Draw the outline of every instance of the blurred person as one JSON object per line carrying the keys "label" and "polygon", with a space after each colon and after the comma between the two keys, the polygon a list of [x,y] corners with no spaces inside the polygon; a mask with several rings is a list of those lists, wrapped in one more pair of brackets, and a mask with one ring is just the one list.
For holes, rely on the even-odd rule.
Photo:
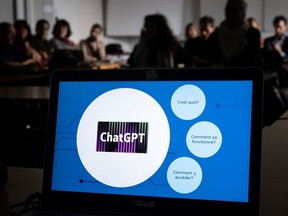
{"label": "blurred person", "polygon": [[247,18],[247,20],[250,26],[251,26],[260,31],[261,31],[261,25],[260,24],[255,17],[251,17]]}
{"label": "blurred person", "polygon": [[58,50],[63,50],[61,49],[70,50],[75,50],[79,49],[76,44],[71,40],[69,38],[72,34],[71,28],[69,22],[63,19],[59,19],[61,20],[57,20],[53,28],[52,35],[53,33],[53,37],[50,41],[51,45],[52,45],[53,49]]}
{"label": "blurred person", "polygon": [[[247,20],[250,26],[260,31],[261,33],[261,25],[255,17],[251,17],[247,18]],[[264,40],[261,36],[260,38],[260,47],[263,48],[264,46]]]}
{"label": "blurred person", "polygon": [[193,23],[188,23],[186,26],[185,30],[185,34],[186,40],[189,39],[193,38],[197,38],[199,35],[199,30],[197,25]]}
{"label": "blurred person", "polygon": [[228,0],[225,7],[225,20],[215,30],[211,35],[209,39],[209,51],[210,49],[209,57],[213,65],[220,66],[255,66],[258,64],[258,60],[260,48],[260,31],[250,26],[246,19],[246,13],[248,5],[244,0]]}
{"label": "blurred person", "polygon": [[267,64],[268,70],[272,71],[276,71],[278,76],[278,84],[279,86],[287,88],[288,84],[288,71],[287,67],[288,57],[288,36],[286,35],[287,29],[287,19],[284,15],[280,15],[275,17],[273,21],[274,31],[275,31],[274,35],[265,39],[263,53],[264,59]]}
{"label": "blurred person", "polygon": [[71,68],[72,67],[76,67],[76,68],[82,64],[84,59],[82,50],[80,49],[78,45],[71,40],[69,39],[72,33],[69,22],[63,19],[59,19],[61,20],[57,20],[54,26],[52,31],[53,37],[50,41],[53,50],[52,57],[50,63],[50,68],[59,68],[59,67],[63,68],[67,67]]}
{"label": "blurred person", "polygon": [[32,36],[30,27],[26,20],[16,20],[14,24],[16,31],[15,45],[23,59],[25,59],[32,58],[36,64],[41,64],[42,57],[41,57],[40,53],[36,51],[37,50],[32,47]]}
{"label": "blurred person", "polygon": [[174,36],[167,22],[166,17],[160,14],[153,14],[145,16],[143,30],[142,30],[139,43],[136,45],[133,51],[128,60],[128,64],[132,67],[146,68],[153,67],[171,68],[178,67],[190,67],[192,60],[188,53],[183,49],[178,41]]}
{"label": "blurred person", "polygon": [[199,36],[195,38],[191,38],[187,40],[186,41],[184,46],[185,48],[193,58],[193,61],[196,67],[199,66],[209,66],[210,64],[208,60],[208,55],[209,51],[208,44],[208,40],[211,34],[214,32],[215,28],[214,20],[212,17],[208,16],[204,16],[200,18],[199,22],[200,30],[200,34]]}
{"label": "blurred person", "polygon": [[214,32],[215,28],[215,22],[213,18],[209,16],[202,16],[204,17],[200,18],[199,22],[200,30],[200,37],[204,40],[208,40],[211,34]]}
{"label": "blurred person", "polygon": [[91,28],[90,32],[90,36],[87,39],[80,41],[80,48],[82,49],[84,57],[85,62],[90,63],[96,62],[99,61],[105,61],[106,59],[106,53],[105,46],[101,38],[102,30],[102,28],[100,24],[94,24]]}
{"label": "blurred person", "polygon": [[40,54],[42,58],[42,64],[45,65],[49,65],[49,60],[50,62],[52,52],[53,50],[51,45],[49,41],[48,40],[48,35],[50,27],[50,25],[48,21],[44,19],[42,19],[37,21],[35,30],[36,32],[32,40],[32,45]]}
{"label": "blurred person", "polygon": [[23,56],[23,55],[20,50],[16,48],[15,44],[16,32],[15,28],[13,24],[6,22],[2,22],[4,23],[0,23],[0,67],[3,69],[29,69],[29,66],[33,65],[35,62],[32,57],[27,56]]}
{"label": "blurred person", "polygon": [[273,21],[273,24],[275,33],[274,35],[270,37],[265,39],[264,44],[264,50],[273,54],[274,54],[276,58],[277,56],[282,59],[287,59],[288,57],[288,38],[286,34],[287,28],[287,18],[281,15],[280,16],[276,16]]}

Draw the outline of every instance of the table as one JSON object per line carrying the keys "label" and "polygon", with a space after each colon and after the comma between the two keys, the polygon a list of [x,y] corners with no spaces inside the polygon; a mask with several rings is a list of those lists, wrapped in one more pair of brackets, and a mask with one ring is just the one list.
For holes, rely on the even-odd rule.
{"label": "table", "polygon": [[49,99],[50,91],[50,87],[46,86],[0,86],[0,98],[17,99]]}

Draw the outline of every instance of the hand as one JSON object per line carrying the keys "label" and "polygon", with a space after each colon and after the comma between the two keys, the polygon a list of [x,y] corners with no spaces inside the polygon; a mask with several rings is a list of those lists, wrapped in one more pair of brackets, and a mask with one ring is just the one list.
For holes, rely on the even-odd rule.
{"label": "hand", "polygon": [[281,56],[283,52],[281,45],[277,43],[277,44],[274,45],[274,50],[277,51]]}
{"label": "hand", "polygon": [[22,61],[22,65],[26,66],[32,64],[36,63],[35,62],[32,58],[27,60],[23,62]]}

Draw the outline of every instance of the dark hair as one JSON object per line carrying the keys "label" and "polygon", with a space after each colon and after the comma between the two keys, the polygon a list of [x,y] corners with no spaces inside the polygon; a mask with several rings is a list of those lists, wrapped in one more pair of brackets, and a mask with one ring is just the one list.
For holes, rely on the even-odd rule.
{"label": "dark hair", "polygon": [[52,33],[54,36],[55,37],[59,36],[61,33],[61,28],[65,26],[68,28],[68,33],[66,37],[67,37],[67,38],[71,36],[72,33],[71,30],[69,23],[65,20],[63,19],[59,19],[61,20],[57,20],[55,25],[54,26]]}
{"label": "dark hair", "polygon": [[41,19],[37,21],[35,31],[36,29],[37,34],[38,32],[42,33],[43,32],[43,28],[42,30],[44,24],[47,24],[49,27],[50,25],[48,21],[44,19]]}
{"label": "dark hair", "polygon": [[22,29],[26,29],[28,31],[28,35],[26,39],[24,40],[31,42],[32,38],[31,31],[31,29],[27,21],[25,20],[17,20],[14,22],[14,26],[16,31],[16,40],[15,38],[16,43],[21,42],[22,40],[21,35],[20,33]]}
{"label": "dark hair", "polygon": [[31,33],[31,29],[29,25],[26,20],[17,20],[16,22],[15,20],[14,26],[16,30],[16,32],[24,28],[25,29],[27,30],[30,35]]}
{"label": "dark hair", "polygon": [[93,24],[91,28],[91,32],[96,28],[100,29],[102,31],[103,30],[101,25],[97,23],[95,24]]}
{"label": "dark hair", "polygon": [[201,25],[203,25],[212,24],[210,25],[214,26],[214,22],[215,22],[213,18],[209,16],[204,16],[200,18],[199,23]]}
{"label": "dark hair", "polygon": [[249,23],[250,25],[253,21],[257,21],[256,18],[252,17],[248,17],[247,20]]}
{"label": "dark hair", "polygon": [[13,25],[7,22],[4,22],[0,23],[0,35],[2,35],[6,34],[9,30],[10,27],[13,26]]}
{"label": "dark hair", "polygon": [[276,16],[273,21],[273,25],[275,26],[276,25],[281,21],[282,21],[286,24],[284,25],[287,25],[287,18],[285,16],[281,15],[277,16]]}
{"label": "dark hair", "polygon": [[145,23],[153,23],[155,26],[157,30],[157,39],[158,43],[161,48],[161,49],[165,50],[170,48],[175,49],[177,44],[178,43],[171,30],[168,24],[168,22],[165,16],[157,13],[158,14],[153,14],[145,16],[144,21],[145,19]]}
{"label": "dark hair", "polygon": [[13,25],[7,22],[4,22],[0,23],[0,45],[4,43],[5,45],[5,38],[7,34],[9,31],[10,27],[13,27]]}
{"label": "dark hair", "polygon": [[[235,10],[239,10],[240,8],[244,10],[246,12],[248,7],[247,2],[244,0],[229,0],[226,2],[225,11],[231,11],[231,9],[233,13]],[[236,6],[238,7],[234,8],[235,6],[234,4],[232,8],[231,5],[232,4],[234,3],[238,5]]]}
{"label": "dark hair", "polygon": [[191,22],[187,24],[185,28],[185,32],[186,38],[188,35],[189,29],[194,26],[196,27],[196,24],[192,22]]}

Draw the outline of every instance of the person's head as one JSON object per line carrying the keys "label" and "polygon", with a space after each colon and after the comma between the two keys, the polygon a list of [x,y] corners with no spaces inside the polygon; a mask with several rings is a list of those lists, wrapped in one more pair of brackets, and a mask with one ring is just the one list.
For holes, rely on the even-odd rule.
{"label": "person's head", "polygon": [[252,17],[249,17],[247,20],[250,26],[260,31],[261,27],[259,22],[258,22],[256,18]]}
{"label": "person's head", "polygon": [[16,31],[13,25],[7,22],[2,22],[4,23],[0,23],[0,43],[2,43],[12,45],[14,43],[16,34]]}
{"label": "person's head", "polygon": [[202,38],[207,39],[208,39],[210,35],[214,32],[215,29],[214,20],[212,17],[209,16],[205,16],[201,18],[199,22],[200,30],[200,34]]}
{"label": "person's head", "polygon": [[186,39],[195,38],[199,36],[199,31],[197,25],[193,23],[189,23],[186,25],[185,32]]}
{"label": "person's head", "polygon": [[227,26],[232,28],[235,27],[241,26],[244,23],[246,15],[247,9],[247,3],[243,0],[228,0],[225,7],[225,21]]}
{"label": "person's head", "polygon": [[39,20],[38,20],[36,24],[36,35],[42,39],[46,39],[48,38],[48,34],[50,27],[49,22],[47,20],[43,19]]}
{"label": "person's head", "polygon": [[23,40],[23,41],[31,39],[28,37],[31,37],[31,30],[29,24],[28,25],[27,21],[23,20],[17,20],[16,22],[15,20],[14,26],[16,30],[16,39],[19,40]]}
{"label": "person's head", "polygon": [[57,20],[55,25],[54,26],[52,33],[55,36],[53,37],[68,38],[71,36],[72,33],[71,30],[69,23],[65,20],[63,19],[59,19],[61,20]]}
{"label": "person's head", "polygon": [[273,24],[275,31],[276,36],[281,36],[285,34],[287,29],[287,21],[286,17],[281,15],[282,16],[276,16],[273,21]]}
{"label": "person's head", "polygon": [[102,32],[102,26],[99,24],[94,24],[91,28],[90,32],[90,36],[95,39],[99,38]]}
{"label": "person's head", "polygon": [[168,25],[168,23],[166,17],[160,14],[151,14],[153,15],[148,15],[145,17],[144,28],[145,33],[148,38],[161,38],[172,35],[172,32]]}

